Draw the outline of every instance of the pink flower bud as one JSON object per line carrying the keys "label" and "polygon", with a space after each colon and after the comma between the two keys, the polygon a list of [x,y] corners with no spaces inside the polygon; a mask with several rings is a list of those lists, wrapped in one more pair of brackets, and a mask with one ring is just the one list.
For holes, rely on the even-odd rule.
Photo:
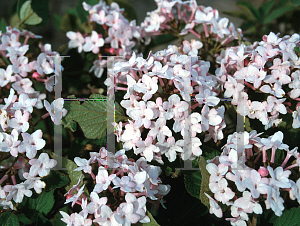
{"label": "pink flower bud", "polygon": [[32,76],[33,78],[38,79],[42,76],[37,72],[34,72]]}
{"label": "pink flower bud", "polygon": [[262,177],[264,177],[268,175],[268,171],[267,168],[263,167],[260,167],[260,169],[258,171]]}

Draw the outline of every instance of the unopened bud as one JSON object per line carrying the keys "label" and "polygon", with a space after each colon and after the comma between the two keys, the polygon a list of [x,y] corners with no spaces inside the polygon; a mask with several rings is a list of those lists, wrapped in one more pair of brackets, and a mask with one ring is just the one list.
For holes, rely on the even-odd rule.
{"label": "unopened bud", "polygon": [[260,169],[258,171],[262,177],[264,177],[268,175],[268,171],[267,168],[263,167],[260,167]]}

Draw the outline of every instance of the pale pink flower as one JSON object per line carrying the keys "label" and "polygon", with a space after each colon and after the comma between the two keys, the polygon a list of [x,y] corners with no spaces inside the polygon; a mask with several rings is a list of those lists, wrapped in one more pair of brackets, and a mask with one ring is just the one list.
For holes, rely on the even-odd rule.
{"label": "pale pink flower", "polygon": [[30,166],[31,164],[30,170],[29,172],[30,176],[34,176],[38,175],[41,177],[47,176],[50,172],[50,169],[54,167],[57,163],[57,161],[53,159],[49,159],[49,157],[47,153],[41,153],[38,159],[31,159],[29,162]]}

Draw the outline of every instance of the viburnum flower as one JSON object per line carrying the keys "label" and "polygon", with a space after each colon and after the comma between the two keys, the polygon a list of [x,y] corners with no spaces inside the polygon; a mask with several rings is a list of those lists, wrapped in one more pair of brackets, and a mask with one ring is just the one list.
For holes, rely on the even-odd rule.
{"label": "viburnum flower", "polygon": [[212,32],[217,34],[220,38],[224,38],[224,34],[226,35],[230,34],[230,32],[227,27],[228,25],[229,20],[227,18],[223,18],[218,21],[213,17],[211,20],[213,25],[212,29],[211,27]]}
{"label": "viburnum flower", "polygon": [[29,162],[30,166],[31,164],[30,170],[29,172],[30,176],[34,176],[38,175],[41,177],[47,176],[50,173],[50,169],[54,167],[57,163],[57,161],[53,159],[49,159],[48,154],[46,153],[41,153],[38,159],[31,159]]}
{"label": "viburnum flower", "polygon": [[53,90],[54,83],[55,79],[55,76],[53,75],[51,76],[50,77],[46,79],[45,84],[45,88],[50,92],[54,91]]}
{"label": "viburnum flower", "polygon": [[148,136],[145,141],[140,141],[142,140],[137,141],[136,146],[139,147],[135,150],[135,154],[139,154],[140,153],[145,157],[148,162],[152,161],[153,157],[153,152],[156,153],[160,151],[159,147],[156,146],[152,144],[153,139],[152,138],[151,136]]}
{"label": "viburnum flower", "polygon": [[28,189],[35,188],[33,189],[37,192],[36,193],[40,194],[41,193],[43,188],[45,188],[46,184],[46,183],[40,180],[42,178],[38,177],[32,176],[27,172],[25,172],[24,171],[23,176],[26,180],[24,183],[28,186]]}
{"label": "viburnum flower", "polygon": [[21,75],[23,77],[27,77],[27,73],[32,71],[32,70],[28,63],[28,58],[24,56],[20,56],[19,58],[15,55],[14,55],[10,57],[10,61],[12,62],[12,71],[17,74]]}
{"label": "viburnum flower", "polygon": [[59,211],[63,218],[60,219],[68,225],[66,226],[74,226],[72,225],[81,226],[91,226],[93,222],[92,221],[91,219],[87,218],[88,217],[83,215],[85,214],[79,213],[72,213],[70,216],[66,213],[62,211]]}
{"label": "viburnum flower", "polygon": [[282,167],[277,167],[274,171],[272,167],[268,166],[267,168],[271,177],[269,184],[270,185],[274,185],[279,188],[290,188],[291,186],[291,185],[288,178],[291,173],[291,171],[289,170],[285,170],[284,172]]}
{"label": "viburnum flower", "polygon": [[[268,138],[262,138],[261,141],[262,144],[266,146],[263,147],[264,151],[269,150],[267,149],[272,148],[272,155],[271,162],[274,163],[275,159],[275,153],[276,149],[287,149],[289,146],[285,144],[282,143],[283,138],[283,134],[280,130],[273,135]],[[263,162],[267,161],[264,158]]]}
{"label": "viburnum flower", "polygon": [[45,145],[45,140],[42,139],[42,131],[40,130],[36,130],[34,133],[30,134],[26,133],[22,133],[23,140],[21,144],[18,146],[18,150],[20,153],[24,153],[26,150],[26,156],[30,159],[34,158],[38,150],[42,149]]}
{"label": "viburnum flower", "polygon": [[99,35],[96,31],[92,31],[92,33],[91,37],[86,37],[85,40],[85,44],[83,46],[83,50],[86,52],[92,51],[95,54],[99,53],[99,47],[102,47],[104,45],[104,41],[102,37],[99,36]]}
{"label": "viburnum flower", "polygon": [[6,201],[9,201],[13,199],[16,203],[21,203],[23,199],[24,195],[28,197],[31,197],[32,195],[32,191],[28,189],[28,185],[23,182],[22,183],[14,185],[7,185],[3,187],[3,190],[6,192],[8,192],[8,194],[6,197]]}
{"label": "viburnum flower", "polygon": [[223,214],[221,207],[219,206],[215,200],[206,193],[203,193],[209,198],[210,206],[210,214],[215,214],[218,218],[222,218]]}
{"label": "viburnum flower", "polygon": [[175,161],[177,154],[176,152],[183,152],[182,147],[179,146],[177,142],[175,144],[175,138],[172,136],[168,138],[166,142],[162,143],[157,143],[157,145],[160,149],[160,150],[168,159],[171,162]]}
{"label": "viburnum flower", "polygon": [[102,192],[103,190],[107,190],[108,187],[115,178],[117,176],[114,174],[108,175],[108,173],[106,169],[102,166],[101,165],[98,169],[98,173],[96,177],[96,184],[93,191],[97,193],[97,194]]}
{"label": "viburnum flower", "polygon": [[172,132],[171,131],[166,125],[166,120],[163,118],[158,118],[155,123],[155,127],[151,127],[150,132],[149,130],[148,136],[152,136],[154,140],[157,137],[158,142],[163,143],[164,143],[165,139],[165,136],[169,136],[168,137],[172,136]]}
{"label": "viburnum flower", "polygon": [[108,200],[107,197],[101,197],[100,199],[98,193],[94,192],[91,192],[90,197],[91,201],[87,206],[86,208],[89,213],[92,214],[96,213],[96,216],[99,216],[101,213],[100,208],[106,204]]}
{"label": "viburnum flower", "polygon": [[192,160],[201,155],[202,155],[202,151],[199,146],[203,145],[202,144],[202,143],[198,137],[193,137],[193,138],[188,135],[187,138],[186,140],[186,137],[183,141],[182,139],[176,142],[178,146],[182,147],[183,151],[181,154],[181,158],[184,160],[188,160],[188,159]]}
{"label": "viburnum flower", "polygon": [[296,111],[294,111],[292,115],[293,117],[293,122],[292,127],[295,129],[300,128],[300,106],[298,106],[296,107]]}
{"label": "viburnum flower", "polygon": [[270,209],[271,208],[274,212],[276,216],[281,216],[284,209],[284,204],[283,206],[284,201],[282,197],[280,197],[280,192],[278,188],[275,188],[270,186],[269,185],[267,195],[267,199],[265,200],[266,208],[266,209]]}
{"label": "viburnum flower", "polygon": [[46,74],[50,74],[54,72],[53,66],[50,63],[47,59],[45,53],[41,53],[37,58],[37,61],[35,61],[31,63],[31,67],[37,71],[40,75]]}
{"label": "viburnum flower", "polygon": [[22,114],[21,110],[17,110],[16,112],[15,110],[15,117],[10,119],[8,119],[7,124],[10,127],[16,129],[19,133],[22,132],[26,132],[29,128],[29,124],[28,122],[30,114],[26,111]]}
{"label": "viburnum flower", "polygon": [[18,96],[13,94],[15,94],[15,90],[12,88],[10,89],[10,93],[8,97],[9,98],[4,98],[5,105],[0,105],[0,108],[3,110],[9,110],[13,105],[18,97],[16,97]]}
{"label": "viburnum flower", "polygon": [[254,212],[254,213],[258,214],[262,214],[263,211],[261,205],[256,201],[254,201],[253,197],[252,197],[250,192],[248,191],[244,191],[243,193],[243,197],[239,198],[240,199],[235,200],[234,205],[240,208],[241,208],[250,213]]}
{"label": "viburnum flower", "polygon": [[72,206],[71,204],[72,208],[83,193],[84,192],[83,190],[85,186],[85,183],[78,191],[78,193],[67,199],[64,204],[66,204],[72,202]]}
{"label": "viburnum flower", "polygon": [[68,47],[71,48],[78,48],[78,52],[81,53],[82,51],[82,47],[85,41],[81,33],[80,32],[76,32],[70,31],[66,33],[66,35],[70,40],[68,44]]}
{"label": "viburnum flower", "polygon": [[224,164],[219,164],[217,167],[214,163],[210,163],[206,165],[206,167],[207,171],[211,174],[210,179],[211,182],[216,182],[220,181],[220,179],[224,178],[228,170],[228,166]]}
{"label": "viburnum flower", "polygon": [[21,142],[22,141],[18,140],[19,133],[18,132],[16,129],[13,129],[11,133],[12,134],[8,134],[4,133],[0,135],[1,139],[0,147],[2,152],[10,152],[10,153],[12,156],[17,157],[18,155],[18,149]]}
{"label": "viburnum flower", "polygon": [[19,99],[17,103],[16,101],[13,105],[13,108],[17,109],[21,109],[28,112],[32,113],[33,111],[33,106],[37,103],[37,99],[36,98],[30,99],[32,98],[29,98],[28,94],[24,93],[21,93],[19,97]]}
{"label": "viburnum flower", "polygon": [[87,173],[91,174],[92,170],[92,168],[90,164],[91,164],[91,159],[89,160],[83,158],[77,157],[76,158],[75,156],[74,161],[77,165],[79,167],[73,170],[75,171],[79,171],[83,170],[86,174]]}
{"label": "viburnum flower", "polygon": [[151,17],[147,17],[146,16],[145,21],[149,24],[145,29],[146,32],[157,31],[160,29],[160,24],[164,22],[166,19],[165,17],[161,15],[161,17],[157,12],[153,11],[154,12],[149,12],[146,14],[150,16]]}
{"label": "viburnum flower", "polygon": [[44,105],[47,111],[50,113],[51,119],[54,123],[56,125],[60,125],[61,123],[61,121],[57,120],[55,120],[55,111],[56,111],[60,112],[62,117],[63,117],[67,114],[67,110],[63,108],[64,100],[63,98],[57,98],[59,99],[55,99],[51,104],[51,106],[47,100],[44,100]]}
{"label": "viburnum flower", "polygon": [[12,73],[12,66],[10,65],[8,66],[7,66],[6,70],[5,70],[1,68],[0,69],[0,86],[2,87],[6,86],[10,81],[11,83]]}
{"label": "viburnum flower", "polygon": [[26,93],[30,94],[28,93],[33,93],[35,91],[32,87],[32,81],[28,78],[24,78],[24,79],[20,77],[17,73],[15,76],[16,80],[12,85],[12,88],[18,92],[18,94]]}

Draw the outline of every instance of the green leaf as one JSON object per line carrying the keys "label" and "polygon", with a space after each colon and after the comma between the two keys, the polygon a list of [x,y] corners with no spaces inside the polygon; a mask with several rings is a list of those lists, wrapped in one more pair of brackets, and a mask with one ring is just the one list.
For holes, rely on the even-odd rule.
{"label": "green leaf", "polygon": [[275,226],[299,226],[300,224],[300,208],[291,208],[293,209],[285,210],[283,213],[276,221],[274,225]]}
{"label": "green leaf", "polygon": [[69,31],[76,31],[80,29],[80,21],[78,17],[72,13],[68,12],[70,13],[66,13],[61,19],[59,27],[62,32],[67,33]]}
{"label": "green leaf", "polygon": [[[65,118],[67,122],[76,121],[79,125],[83,131],[86,138],[93,139],[99,139],[106,136],[107,124],[107,97],[99,94],[94,94],[89,97],[89,99],[99,99],[97,100],[87,100],[82,104],[78,101],[71,101],[70,105],[64,106],[68,112]],[[129,118],[122,115],[124,115],[122,107],[117,103],[115,103],[115,122],[119,122],[123,119]],[[107,131],[110,135],[113,131]]]}
{"label": "green leaf", "polygon": [[42,23],[39,25],[43,25],[47,23],[50,17],[49,2],[49,0],[31,0],[31,6],[34,12],[42,19]]}
{"label": "green leaf", "polygon": [[259,11],[260,13],[263,17],[268,14],[268,13],[271,9],[276,1],[277,0],[269,0],[271,1],[267,1],[260,6]]}
{"label": "green leaf", "polygon": [[[61,212],[57,212],[53,218],[51,220],[50,218],[50,223],[51,221],[52,225],[59,226],[66,226],[66,223],[65,223],[61,220],[62,216],[60,213]],[[58,211],[62,211],[68,213],[68,206],[65,206]]]}
{"label": "green leaf", "polygon": [[201,145],[202,152],[202,156],[203,156],[205,160],[210,160],[219,155],[220,155],[220,152],[210,147],[205,145]]}
{"label": "green leaf", "polygon": [[42,18],[39,17],[33,10],[31,6],[31,1],[26,1],[22,6],[20,12],[20,17],[21,21],[20,24],[24,23],[25,24],[32,25],[36,25],[42,22]]}
{"label": "green leaf", "polygon": [[[69,129],[73,132],[75,132],[77,128],[77,123],[72,120],[74,119],[67,117],[63,117],[62,120],[62,126],[63,124],[64,128],[68,128]],[[64,108],[66,109],[70,109],[71,107],[72,100],[66,100],[68,101],[64,101]],[[76,99],[75,95],[73,95],[66,97],[69,98]]]}
{"label": "green leaf", "polygon": [[138,226],[160,226],[153,217],[151,213],[147,210],[146,215],[150,218],[150,222],[148,223],[142,223],[138,222],[138,223],[133,225]]}
{"label": "green leaf", "polygon": [[6,27],[7,25],[4,18],[2,18],[0,22],[0,32],[1,30],[3,34],[4,33],[6,32]]}
{"label": "green leaf", "polygon": [[53,14],[53,20],[54,26],[58,29],[60,29],[61,19],[62,21],[62,16],[56,15],[58,14]]}
{"label": "green leaf", "polygon": [[17,226],[19,225],[19,221],[16,215],[12,212],[6,212],[0,215],[0,226]]}
{"label": "green leaf", "polygon": [[262,19],[261,18],[261,16],[258,11],[251,3],[247,2],[237,2],[236,4],[239,6],[244,6],[249,9],[253,16],[258,20]]}
{"label": "green leaf", "polygon": [[249,16],[248,18],[244,11],[238,10],[237,11],[223,12],[224,14],[234,17],[240,18],[245,20],[249,20]]}
{"label": "green leaf", "polygon": [[17,5],[17,13],[19,20],[20,18],[20,13],[22,5],[28,0],[18,0]]}
{"label": "green leaf", "polygon": [[160,35],[156,37],[154,37],[154,41],[155,45],[157,45],[170,42],[171,41],[178,39],[178,37],[173,35],[174,34],[162,34],[164,35]]}
{"label": "green leaf", "polygon": [[199,167],[197,159],[196,159],[192,161],[192,167],[194,168],[198,168],[198,170],[190,170],[185,173],[184,177],[186,190],[187,190],[189,194],[196,198],[200,200],[200,191],[202,178],[200,169],[197,167]]}
{"label": "green leaf", "polygon": [[43,215],[40,213],[39,212],[37,219],[36,226],[42,226],[40,225],[47,226],[52,226],[52,225],[48,219]]}
{"label": "green leaf", "polygon": [[56,170],[51,170],[49,175],[45,177],[42,178],[42,182],[43,180],[46,184],[45,191],[48,191],[53,190],[57,188],[60,188],[70,183],[70,181],[69,177],[65,174]]}
{"label": "green leaf", "polygon": [[284,6],[273,11],[268,16],[264,18],[263,23],[266,24],[267,24],[279,17],[283,15],[287,12],[294,9],[294,6],[293,6],[287,5],[289,6]]}
{"label": "green leaf", "polygon": [[19,214],[17,215],[19,222],[20,223],[26,225],[31,223],[31,220],[26,217],[24,213]]}
{"label": "green leaf", "polygon": [[[64,157],[59,156],[52,152],[47,152],[51,157],[55,159],[56,158],[62,158],[62,167],[67,169],[67,174],[68,174],[70,179],[70,183],[65,187],[67,189],[65,190],[70,190],[73,186],[74,185],[78,183],[80,177],[83,175],[81,171],[72,171],[77,168],[78,168],[76,164],[71,160],[68,159]],[[82,186],[83,184],[82,180],[79,186]]]}
{"label": "green leaf", "polygon": [[108,3],[111,4],[113,2],[117,3],[119,6],[119,7],[124,9],[125,10],[123,14],[128,20],[129,21],[136,20],[137,22],[137,15],[135,9],[131,3],[126,0],[108,0]]}
{"label": "green leaf", "polygon": [[31,198],[26,198],[25,204],[24,205],[22,209],[23,209],[26,216],[26,217],[30,218],[32,222],[36,222],[38,219],[38,215],[42,213],[46,215],[49,213],[53,206],[55,201],[53,196],[54,190],[52,190],[49,192],[44,191],[40,194],[38,194],[34,193]]}
{"label": "green leaf", "polygon": [[291,4],[295,6],[299,6],[300,4],[300,0],[290,0],[290,4]]}
{"label": "green leaf", "polygon": [[200,155],[199,165],[201,172],[202,181],[201,182],[200,196],[199,196],[202,203],[209,209],[210,207],[209,200],[205,194],[203,193],[207,193],[209,196],[213,197],[213,193],[210,191],[209,186],[209,181],[210,175],[206,168],[207,163],[205,159],[201,156]]}

